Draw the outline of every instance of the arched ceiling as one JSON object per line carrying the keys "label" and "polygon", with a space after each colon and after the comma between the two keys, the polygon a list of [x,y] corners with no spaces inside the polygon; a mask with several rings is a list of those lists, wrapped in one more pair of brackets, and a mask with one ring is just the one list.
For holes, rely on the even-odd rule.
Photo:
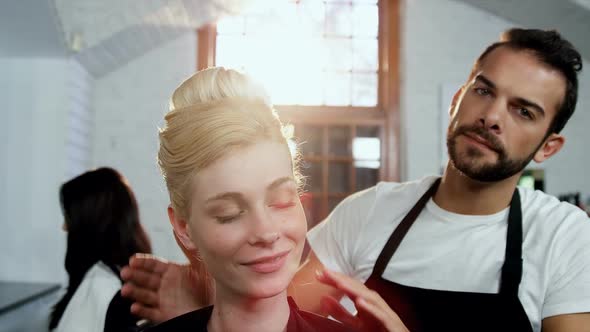
{"label": "arched ceiling", "polygon": [[[95,77],[99,77],[171,39],[224,15],[240,12],[245,6],[258,0],[62,0],[20,0],[0,2],[0,56],[61,56],[72,53]],[[590,0],[453,0],[469,4],[513,22],[519,26],[556,28],[575,44],[586,58],[590,58]]]}

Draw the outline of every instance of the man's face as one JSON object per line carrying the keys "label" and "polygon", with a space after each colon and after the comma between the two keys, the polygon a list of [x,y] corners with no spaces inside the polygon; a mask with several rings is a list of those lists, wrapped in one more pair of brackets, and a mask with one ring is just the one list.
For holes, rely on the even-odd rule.
{"label": "man's face", "polygon": [[535,156],[540,148],[545,144],[547,131],[565,95],[565,80],[561,73],[540,62],[529,51],[518,51],[502,46],[489,53],[476,69],[470,82],[465,84],[451,107],[451,119],[447,134],[447,144],[451,164],[462,173],[472,179],[484,182],[500,181],[519,173]]}

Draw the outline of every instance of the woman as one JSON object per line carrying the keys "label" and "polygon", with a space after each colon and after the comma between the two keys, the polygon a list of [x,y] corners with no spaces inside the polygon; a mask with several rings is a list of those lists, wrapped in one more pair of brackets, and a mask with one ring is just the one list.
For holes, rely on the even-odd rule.
{"label": "woman", "polygon": [[67,248],[65,266],[69,279],[66,293],[55,306],[51,314],[49,328],[57,332],[82,331],[134,331],[137,327],[137,319],[130,314],[130,302],[120,296],[121,281],[118,276],[120,267],[126,265],[130,257],[136,253],[151,253],[150,242],[139,221],[138,207],[132,191],[122,176],[116,171],[110,168],[100,168],[85,173],[63,184],[60,190],[60,199],[65,222],[63,227],[67,234]]}
{"label": "woman", "polygon": [[352,329],[329,319],[299,310],[293,301],[287,297],[287,288],[298,268],[307,230],[304,212],[299,198],[301,178],[297,172],[296,153],[291,149],[289,132],[284,128],[267,100],[264,90],[236,71],[219,68],[212,68],[199,72],[180,85],[172,95],[171,110],[165,117],[166,127],[160,131],[160,147],[158,159],[171,199],[168,214],[176,236],[186,250],[201,259],[215,282],[214,305],[185,314],[156,326],[155,331],[347,331]]}
{"label": "woman", "polygon": [[287,297],[286,290],[299,264],[306,232],[306,220],[298,197],[299,179],[288,145],[289,138],[267,101],[264,91],[237,71],[213,68],[198,73],[183,83],[172,95],[171,110],[166,116],[166,126],[160,133],[160,148],[158,160],[169,191],[171,202],[168,213],[176,235],[184,248],[194,255],[199,255],[215,282],[214,306],[210,306],[161,324],[155,331],[180,331],[184,330],[209,331],[273,331],[348,330],[343,325],[319,316],[299,311]]}

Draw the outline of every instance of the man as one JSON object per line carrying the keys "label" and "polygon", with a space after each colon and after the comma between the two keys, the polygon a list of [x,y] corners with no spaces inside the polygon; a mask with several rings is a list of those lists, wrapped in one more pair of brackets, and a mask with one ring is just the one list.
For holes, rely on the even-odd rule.
{"label": "man", "polygon": [[[343,279],[334,288],[316,281],[315,272],[327,268],[358,279],[381,296],[411,331],[590,331],[590,223],[584,212],[543,193],[515,187],[523,170],[531,160],[540,163],[554,155],[564,146],[565,138],[560,132],[573,113],[577,99],[577,74],[582,68],[581,55],[555,31],[512,29],[503,34],[502,40],[488,47],[477,60],[466,82],[455,95],[451,106],[447,142],[450,161],[441,179],[430,177],[407,183],[383,183],[348,198],[339,205],[326,220],[307,234],[312,252],[293,280],[291,293],[301,308],[319,312],[321,301],[324,311],[345,322],[355,320],[336,302],[347,287],[357,287],[358,281]],[[134,305],[135,312],[150,318],[166,318],[165,300],[180,303],[167,294],[166,281],[186,275],[186,269],[148,259],[138,259],[122,275],[131,282],[122,291],[145,305]]]}

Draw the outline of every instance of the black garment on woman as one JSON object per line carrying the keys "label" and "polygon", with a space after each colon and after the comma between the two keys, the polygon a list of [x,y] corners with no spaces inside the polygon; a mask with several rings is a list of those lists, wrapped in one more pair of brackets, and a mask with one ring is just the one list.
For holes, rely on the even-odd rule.
{"label": "black garment on woman", "polygon": [[121,296],[121,291],[118,291],[109,304],[106,315],[105,320],[104,332],[136,332],[143,331],[148,325],[139,324],[140,318],[131,313],[130,309],[132,301]]}
{"label": "black garment on woman", "polygon": [[[352,332],[357,331],[352,328],[344,325],[340,323],[313,313],[300,310],[290,296],[288,299],[290,309],[290,313],[286,331],[289,332],[321,332],[325,331],[344,332]],[[207,332],[207,325],[212,314],[213,306],[209,306],[204,308],[185,314],[162,323],[152,328],[147,330],[147,332],[181,332],[185,331],[196,332]]]}

